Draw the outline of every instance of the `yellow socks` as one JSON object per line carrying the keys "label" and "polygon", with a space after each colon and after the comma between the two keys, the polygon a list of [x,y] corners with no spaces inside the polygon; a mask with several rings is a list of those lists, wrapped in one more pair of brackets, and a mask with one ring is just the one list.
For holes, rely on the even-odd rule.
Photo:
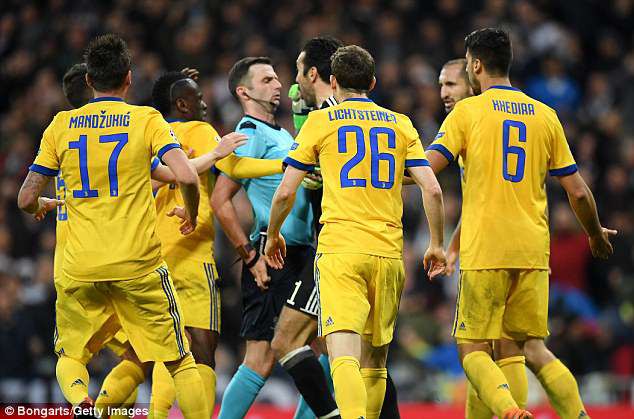
{"label": "yellow socks", "polygon": [[518,407],[511,394],[509,385],[502,372],[487,353],[483,351],[475,351],[466,355],[463,359],[463,368],[469,380],[473,385],[482,401],[500,418],[506,410]]}
{"label": "yellow socks", "polygon": [[149,416],[152,419],[166,419],[173,404],[176,398],[176,391],[174,385],[174,381],[170,373],[163,363],[157,362],[153,366],[152,383],[152,392],[151,396]]}
{"label": "yellow socks", "polygon": [[[121,406],[122,409],[130,409],[134,407],[135,405],[138,392],[138,386]],[[130,419],[130,416],[127,414],[122,414],[112,414],[110,415],[110,419]]]}
{"label": "yellow socks", "polygon": [[502,359],[496,361],[496,363],[505,376],[510,387],[511,395],[520,408],[524,409],[526,407],[528,394],[528,382],[526,373],[525,360],[525,356],[515,356]]}
{"label": "yellow socks", "polygon": [[467,393],[467,397],[465,409],[465,415],[466,419],[492,419],[493,413],[484,403],[479,397],[475,389],[469,380],[467,383],[468,387]]}
{"label": "yellow socks", "polygon": [[193,357],[190,353],[178,361],[165,364],[173,379],[176,391],[176,395],[179,405],[184,417],[188,419],[209,419],[209,410],[202,381]]}
{"label": "yellow socks", "polygon": [[559,416],[563,419],[576,419],[580,417],[588,417],[580,396],[576,380],[569,370],[559,359],[555,359],[544,366],[537,375],[537,377],[548,396],[551,404]]}
{"label": "yellow socks", "polygon": [[109,373],[102,384],[102,388],[95,403],[95,407],[99,409],[105,409],[108,407],[120,407],[130,396],[138,386],[144,381],[145,377],[143,371],[139,365],[127,360],[123,360]]}
{"label": "yellow socks", "polygon": [[351,356],[342,356],[331,361],[331,373],[334,385],[336,402],[342,419],[357,419],[366,417],[367,395],[365,385],[360,370],[360,365],[358,360]]}
{"label": "yellow socks", "polygon": [[367,412],[366,419],[377,419],[380,415],[385,395],[386,388],[387,370],[386,368],[362,368],[360,371],[364,382],[367,395]]}
{"label": "yellow socks", "polygon": [[216,376],[214,370],[209,366],[205,364],[196,364],[199,373],[202,380],[208,406],[209,410],[209,418],[211,418],[215,404],[216,386]]}
{"label": "yellow socks", "polygon": [[74,406],[78,405],[88,397],[88,391],[89,375],[85,365],[77,360],[64,356],[58,358],[56,366],[56,375],[61,390],[66,400]]}

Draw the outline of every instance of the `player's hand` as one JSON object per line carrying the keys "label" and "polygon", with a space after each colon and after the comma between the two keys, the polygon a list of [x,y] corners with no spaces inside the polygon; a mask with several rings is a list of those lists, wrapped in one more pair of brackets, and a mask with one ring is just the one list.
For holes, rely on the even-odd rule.
{"label": "player's hand", "polygon": [[44,197],[38,197],[38,209],[33,215],[36,221],[40,221],[44,219],[45,215],[49,212],[53,210],[58,206],[64,205],[65,201],[61,200]]}
{"label": "player's hand", "polygon": [[282,235],[278,233],[277,237],[269,235],[267,238],[265,249],[265,255],[267,264],[271,267],[278,270],[283,268],[284,262],[284,257],[286,257],[286,246],[285,241]]}
{"label": "player's hand", "polygon": [[430,246],[425,253],[423,262],[429,278],[431,280],[438,276],[444,274],[446,267],[446,258],[444,250],[442,247],[434,247]]}
{"label": "player's hand", "polygon": [[176,206],[170,211],[166,215],[169,217],[177,216],[180,220],[180,230],[181,234],[186,235],[191,234],[195,230],[197,223],[195,218],[192,218],[185,208]]}
{"label": "player's hand", "polygon": [[446,264],[445,275],[449,276],[453,275],[456,269],[456,264],[458,259],[459,253],[458,251],[452,249],[448,249],[446,253]]}
{"label": "player's hand", "polygon": [[321,175],[320,167],[316,166],[314,172],[308,172],[304,177],[301,184],[305,189],[314,190],[319,189],[323,187],[323,179]]}
{"label": "player's hand", "polygon": [[606,259],[613,254],[613,248],[610,242],[610,236],[614,236],[618,234],[617,230],[613,230],[602,227],[600,235],[589,237],[589,243],[591,250],[592,254],[595,258]]}
{"label": "player's hand", "polygon": [[296,132],[299,132],[304,123],[308,117],[308,113],[314,108],[307,106],[304,100],[301,95],[300,89],[298,84],[293,84],[290,88],[287,96],[291,99],[292,103],[293,121]]}
{"label": "player's hand", "polygon": [[200,74],[198,70],[194,68],[190,68],[186,67],[181,70],[181,73],[187,77],[188,77],[195,81],[198,81],[199,77],[199,73]]}
{"label": "player's hand", "polygon": [[[268,273],[265,261],[263,257],[260,257],[254,266],[249,269],[251,273],[254,277],[257,285],[263,291],[268,289],[271,279]],[[253,257],[255,257],[255,252],[253,252]],[[253,260],[251,258],[249,261]]]}
{"label": "player's hand", "polygon": [[231,132],[221,138],[218,144],[214,150],[218,157],[218,159],[222,159],[231,153],[237,148],[245,144],[248,140],[248,136],[241,133]]}

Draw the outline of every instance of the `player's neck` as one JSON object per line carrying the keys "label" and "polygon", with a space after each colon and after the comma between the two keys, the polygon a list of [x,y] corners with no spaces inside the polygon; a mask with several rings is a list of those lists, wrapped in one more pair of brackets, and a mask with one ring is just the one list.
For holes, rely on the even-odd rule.
{"label": "player's neck", "polygon": [[315,91],[316,106],[319,107],[331,96],[333,95],[333,91],[330,85],[321,82],[317,82],[314,87]]}
{"label": "player's neck", "polygon": [[493,86],[512,86],[508,77],[502,77],[484,76],[480,81],[480,86],[482,93],[488,89]]}
{"label": "player's neck", "polygon": [[94,98],[109,97],[117,97],[115,98],[125,99],[126,94],[128,89],[126,88],[127,89],[122,89],[105,92],[99,92],[95,90],[93,90],[93,92]]}
{"label": "player's neck", "polygon": [[368,97],[366,93],[358,93],[350,91],[342,90],[338,90],[334,92],[335,99],[336,99],[339,104],[347,99],[358,98],[360,98],[367,99]]}

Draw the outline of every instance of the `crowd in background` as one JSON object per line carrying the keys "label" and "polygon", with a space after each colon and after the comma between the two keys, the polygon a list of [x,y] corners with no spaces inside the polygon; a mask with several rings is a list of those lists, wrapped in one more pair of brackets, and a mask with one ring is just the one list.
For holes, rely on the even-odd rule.
{"label": "crowd in background", "polygon": [[[43,131],[56,112],[69,108],[61,91],[61,75],[80,59],[91,36],[112,31],[125,37],[133,54],[133,82],[128,102],[148,105],[153,82],[163,71],[192,67],[201,71],[200,82],[210,110],[209,120],[222,134],[232,131],[242,112],[227,88],[227,71],[241,56],[271,56],[283,86],[289,87],[295,75],[295,60],[304,41],[319,34],[330,34],[368,49],[377,61],[377,86],[370,96],[379,104],[410,116],[426,146],[432,141],[444,116],[437,78],[444,61],[464,56],[463,37],[476,27],[501,26],[511,33],[514,51],[511,83],[557,110],[582,173],[595,195],[603,224],[620,231],[614,241],[615,255],[607,262],[593,260],[585,237],[556,182],[548,181],[552,238],[551,243],[550,348],[569,366],[580,382],[582,395],[588,404],[631,401],[634,383],[634,0],[578,1],[516,0],[359,1],[255,0],[215,1],[122,0],[104,1],[78,0],[3,0],[0,6],[0,276],[0,400],[34,401],[59,400],[54,379],[55,357],[52,346],[55,292],[53,287],[54,215],[39,224],[17,209],[16,196]],[[465,382],[450,333],[455,304],[456,276],[429,282],[422,267],[422,254],[429,238],[418,191],[405,188],[405,254],[407,282],[389,364],[402,400],[460,402]],[[223,284],[223,333],[217,357],[220,391],[242,358],[238,333],[241,314],[237,257],[219,231],[216,254]],[[460,185],[456,169],[439,177],[445,194],[447,238],[460,214]],[[261,397],[279,403],[293,403],[294,394],[281,372]],[[91,364],[96,384],[112,365],[112,357],[103,354]],[[290,102],[284,97],[278,113],[278,122],[291,131]]]}

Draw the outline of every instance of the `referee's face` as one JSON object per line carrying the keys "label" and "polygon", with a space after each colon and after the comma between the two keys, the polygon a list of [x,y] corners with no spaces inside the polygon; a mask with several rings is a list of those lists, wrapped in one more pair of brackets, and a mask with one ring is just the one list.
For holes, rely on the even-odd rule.
{"label": "referee's face", "polygon": [[307,106],[312,107],[316,107],[316,98],[312,82],[310,76],[310,72],[306,72],[304,65],[305,52],[303,50],[299,55],[296,61],[297,73],[295,81],[299,86],[300,90],[300,94],[302,98],[305,102]]}

